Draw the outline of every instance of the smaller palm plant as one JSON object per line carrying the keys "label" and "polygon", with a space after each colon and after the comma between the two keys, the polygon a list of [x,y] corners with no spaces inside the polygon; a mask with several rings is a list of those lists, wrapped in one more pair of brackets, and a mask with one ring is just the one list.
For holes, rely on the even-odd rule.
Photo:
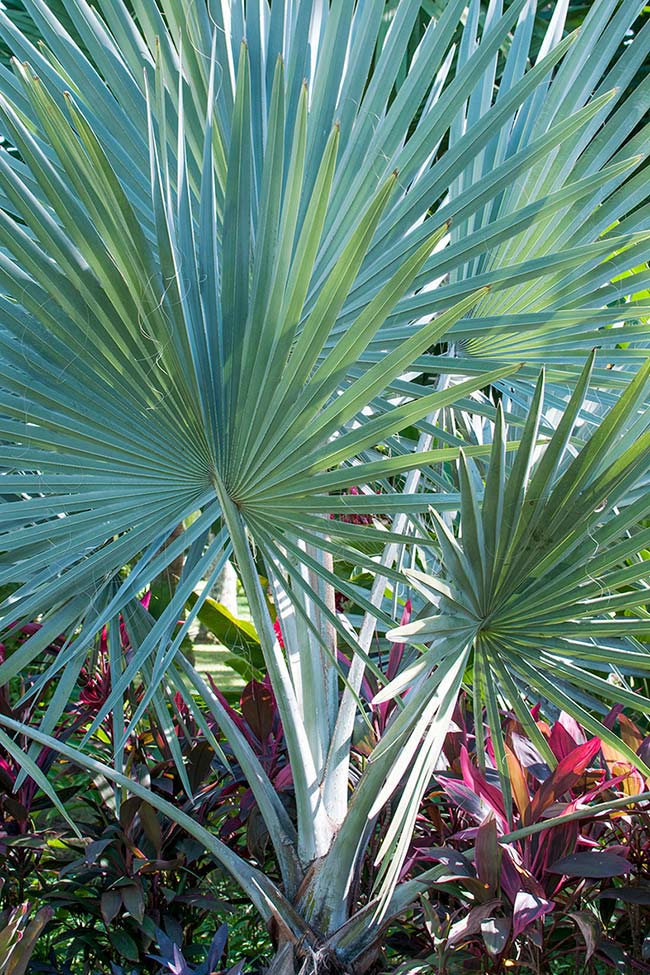
{"label": "smaller palm plant", "polygon": [[618,748],[633,763],[640,760],[597,716],[604,700],[645,712],[650,702],[627,685],[626,675],[647,672],[650,659],[638,636],[647,634],[646,614],[637,615],[647,596],[647,564],[643,556],[650,536],[648,527],[640,527],[650,511],[650,500],[643,489],[647,478],[646,458],[650,440],[650,416],[644,407],[650,364],[644,365],[617,403],[586,443],[576,439],[576,422],[583,406],[594,359],[591,355],[557,428],[540,453],[537,447],[544,387],[541,376],[513,463],[506,464],[507,438],[502,409],[498,406],[494,440],[484,482],[472,461],[462,456],[459,464],[461,535],[457,538],[442,518],[433,514],[445,576],[406,570],[413,586],[425,601],[416,620],[388,633],[394,639],[428,644],[426,652],[381,693],[384,697],[417,677],[424,688],[446,659],[464,655],[471,666],[475,713],[486,707],[503,791],[511,804],[509,772],[498,716],[500,703],[508,702],[546,760],[556,762],[528,709],[542,699],[576,716],[587,729]]}

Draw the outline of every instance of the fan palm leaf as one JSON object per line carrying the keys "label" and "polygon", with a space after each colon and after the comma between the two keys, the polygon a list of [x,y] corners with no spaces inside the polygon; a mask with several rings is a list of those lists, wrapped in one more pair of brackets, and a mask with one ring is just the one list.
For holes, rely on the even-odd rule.
{"label": "fan palm leaf", "polygon": [[[506,429],[499,407],[491,456],[484,478],[472,469],[473,461],[463,456],[459,463],[461,534],[458,538],[439,515],[435,521],[444,567],[444,578],[406,570],[424,601],[415,621],[390,632],[391,637],[430,645],[416,667],[421,676],[438,663],[441,645],[455,626],[470,657],[476,713],[486,708],[496,758],[506,797],[511,794],[499,717],[499,703],[507,702],[547,760],[554,764],[552,753],[528,711],[540,699],[577,716],[590,731],[624,751],[636,764],[641,760],[597,717],[603,701],[645,711],[648,701],[628,686],[625,675],[646,673],[650,658],[639,638],[648,635],[648,620],[636,614],[647,599],[647,564],[642,557],[648,530],[640,527],[648,507],[647,495],[635,500],[631,489],[647,476],[645,454],[650,435],[646,402],[649,372],[647,363],[576,455],[571,458],[572,432],[586,396],[594,358],[592,354],[555,432],[535,460],[544,385],[542,377],[518,448],[511,463],[506,462]],[[624,434],[631,425],[636,429],[633,442]],[[484,483],[483,497],[478,496],[477,485]]]}

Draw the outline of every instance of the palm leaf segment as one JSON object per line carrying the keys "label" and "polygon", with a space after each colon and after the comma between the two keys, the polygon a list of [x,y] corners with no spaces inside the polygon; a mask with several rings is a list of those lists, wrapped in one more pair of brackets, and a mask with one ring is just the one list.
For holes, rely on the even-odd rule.
{"label": "palm leaf segment", "polygon": [[[545,364],[550,379],[568,375],[577,378],[588,351],[599,343],[592,313],[593,286],[606,288],[611,301],[648,288],[645,243],[631,244],[640,259],[630,282],[623,282],[615,271],[620,260],[627,262],[615,249],[604,260],[583,250],[600,236],[601,240],[646,226],[644,172],[631,169],[623,180],[604,183],[558,214],[541,215],[534,227],[525,227],[455,272],[458,281],[480,284],[486,274],[517,259],[522,265],[562,252],[576,254],[576,263],[569,271],[559,267],[545,277],[484,298],[473,314],[474,321],[456,326],[464,353],[484,361],[526,360],[526,369],[517,379],[534,378],[535,364]],[[494,138],[478,164],[485,179],[497,161],[507,157],[522,136],[533,141],[548,127],[551,117],[556,125],[569,118],[593,90],[597,96],[609,92],[613,98],[583,128],[507,188],[503,194],[452,232],[457,241],[480,226],[485,234],[494,233],[503,217],[568,183],[591,179],[603,164],[618,166],[639,152],[645,155],[648,135],[646,110],[635,100],[640,89],[629,86],[647,57],[648,27],[637,35],[638,46],[630,59],[622,57],[605,68],[613,53],[616,17],[607,24],[605,9],[592,4],[574,49],[545,93],[539,88],[522,109],[512,130]],[[598,355],[594,377],[602,384],[606,367],[631,367],[619,346],[626,338],[607,344]],[[478,90],[455,125],[454,138],[458,138],[485,113]],[[452,187],[453,194],[464,193],[476,177],[468,168]],[[625,210],[609,224],[607,220],[616,201],[626,200]],[[644,329],[644,322],[631,318],[626,333],[631,337]],[[563,4],[555,5],[550,32],[560,27]],[[621,6],[616,16],[625,19],[637,5]],[[465,57],[473,49],[470,31],[464,38]],[[596,200],[605,203],[604,213],[594,213]],[[503,316],[506,308],[510,316],[509,324]]]}
{"label": "palm leaf segment", "polygon": [[435,519],[445,576],[410,571],[411,582],[424,601],[417,620],[389,635],[430,646],[413,668],[422,675],[444,655],[469,649],[476,714],[486,707],[495,754],[507,796],[510,792],[498,707],[510,706],[549,762],[554,760],[528,709],[540,699],[579,718],[590,731],[624,751],[632,762],[640,761],[602,722],[603,702],[646,711],[649,701],[628,684],[627,675],[648,673],[650,656],[638,638],[650,632],[644,605],[648,598],[647,563],[642,556],[650,536],[643,524],[650,506],[647,493],[635,491],[646,477],[650,416],[644,405],[650,373],[647,363],[586,443],[571,436],[586,396],[593,356],[581,376],[566,411],[554,435],[540,447],[538,433],[545,386],[541,377],[520,445],[511,464],[506,463],[506,435],[501,408],[498,412],[490,461],[484,476],[470,459],[461,458],[459,469],[461,502],[459,538],[439,515]]}

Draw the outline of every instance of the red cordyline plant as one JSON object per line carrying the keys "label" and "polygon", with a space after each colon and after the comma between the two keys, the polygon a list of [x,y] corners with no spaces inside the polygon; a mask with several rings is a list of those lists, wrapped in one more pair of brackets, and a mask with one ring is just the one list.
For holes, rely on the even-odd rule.
{"label": "red cordyline plant", "polygon": [[[293,807],[293,783],[291,769],[287,759],[287,749],[280,716],[270,681],[267,677],[262,681],[251,680],[242,691],[238,710],[232,707],[211,678],[210,683],[213,691],[254,752],[277,793],[289,808]],[[202,797],[210,808],[225,815],[225,819],[220,829],[220,837],[236,846],[243,843],[251,855],[261,862],[265,860],[270,838],[251,788],[244,773],[225,741],[223,744],[227,765],[218,760],[220,784],[210,787]]]}
{"label": "red cordyline plant", "polygon": [[[28,832],[32,808],[43,804],[43,797],[37,781],[26,772],[19,757],[20,750],[10,738],[0,743],[0,829],[3,836],[10,837]],[[24,724],[32,723],[42,711],[41,698],[30,693],[34,678],[23,675],[10,683],[0,685],[0,713]],[[41,631],[41,623],[29,623],[10,628],[9,634],[4,644],[0,644],[0,662],[4,662],[22,643]],[[53,767],[60,761],[56,749],[46,747],[37,751],[35,755],[36,768],[43,776],[51,774]],[[64,741],[82,728],[83,722],[74,719],[65,723],[58,731]],[[58,654],[65,641],[65,636],[58,636],[48,645],[47,652],[52,656]],[[24,738],[21,744],[26,747],[29,741]],[[2,846],[2,853],[7,854],[6,847]],[[50,804],[50,799],[45,799],[46,806]],[[47,685],[44,690],[47,697],[48,689]],[[21,852],[17,851],[16,856],[21,857]]]}
{"label": "red cordyline plant", "polygon": [[[156,925],[168,924],[178,935],[180,919],[190,933],[215,906],[224,911],[229,906],[213,896],[205,877],[215,866],[188,843],[179,827],[140,799],[120,800],[97,781],[84,787],[68,763],[62,763],[56,749],[42,748],[35,759],[35,777],[22,772],[13,750],[0,749],[0,869],[5,879],[1,906],[22,905],[21,916],[28,910],[25,898],[47,903],[40,914],[39,932],[52,918],[44,935],[55,948],[51,971],[66,971],[62,956],[69,959],[73,969],[102,959],[140,956],[143,965],[156,935]],[[223,817],[211,814],[211,805],[203,798],[193,807],[179,776],[166,733],[150,714],[128,742],[125,758],[133,776],[150,782],[152,791],[192,810],[197,821],[219,824]],[[54,728],[58,741],[76,741],[93,721],[111,689],[111,671],[106,633],[102,633],[96,649],[84,666],[78,699]],[[216,780],[211,764],[216,752],[203,735],[181,694],[176,694],[173,731],[186,758],[187,773],[194,795],[209,798]],[[47,706],[49,688],[46,684],[40,696],[30,695],[31,680],[16,680],[0,689],[1,712],[25,721]],[[63,824],[37,780],[43,774],[56,783],[73,779],[73,784],[57,789],[58,799],[69,803],[69,811],[84,833],[79,839]],[[107,719],[93,740],[95,754],[110,755],[114,744],[113,724]],[[17,643],[41,631],[40,623],[14,629],[5,649],[10,657]],[[132,651],[126,629],[121,626],[121,652],[126,656]],[[67,642],[63,634],[51,644],[51,654],[60,653]],[[142,687],[133,689],[130,705],[136,707],[143,693]]]}
{"label": "red cordyline plant", "polygon": [[[437,790],[429,796],[419,817],[418,834],[404,868],[408,876],[439,863],[442,900],[430,895],[423,900],[420,921],[428,935],[420,942],[421,954],[442,971],[462,971],[463,959],[473,959],[477,971],[506,971],[513,966],[544,973],[553,959],[571,955],[578,960],[639,972],[647,971],[644,926],[650,901],[647,867],[650,844],[648,821],[650,805],[627,805],[626,798],[647,789],[647,782],[632,761],[595,737],[589,738],[572,717],[563,713],[550,725],[541,719],[538,706],[531,713],[558,763],[551,769],[514,716],[502,715],[512,793],[505,797],[496,770],[489,728],[485,729],[486,752],[477,756],[472,718],[465,709],[458,709],[444,748],[449,771],[436,775]],[[611,727],[617,718],[623,724],[628,742],[643,750],[648,744],[631,720],[616,709],[605,719]]]}
{"label": "red cordyline plant", "polygon": [[[47,842],[48,831],[35,826],[34,821],[44,822],[40,814],[58,804],[47,783],[64,781],[62,771],[71,767],[62,763],[56,748],[33,749],[33,765],[27,767],[22,759],[22,749],[28,746],[28,739],[4,737],[0,750],[0,852],[11,880],[5,890],[5,899],[17,896],[14,887],[28,886]],[[115,663],[111,664],[106,627],[104,628],[94,649],[80,671],[78,696],[52,730],[56,740],[63,742],[77,741],[95,720],[110,695]],[[0,687],[0,713],[22,724],[34,724],[42,714],[48,715],[53,689],[51,681],[40,683],[37,669],[33,676],[19,675]],[[129,764],[135,767],[140,762],[147,763],[154,778],[160,769],[176,769],[165,734],[152,720],[147,735],[141,735],[129,743]],[[0,661],[10,660],[24,642],[43,633],[43,625],[38,621],[10,628],[6,642],[0,646]],[[101,736],[96,737],[96,747],[109,753],[115,739],[112,714],[101,725]],[[46,651],[51,659],[62,653],[69,642],[65,634],[59,634],[47,645]],[[183,737],[189,752],[195,743],[197,730],[194,724],[189,735],[184,722],[178,722],[175,732]],[[80,790],[77,784],[57,789],[59,812],[66,811],[59,803],[73,799]],[[127,658],[132,650],[124,622],[120,621],[119,655]],[[142,686],[133,688],[130,703],[132,708],[136,708],[144,693]],[[147,609],[151,597],[149,592],[142,597],[141,604]],[[181,714],[184,704],[181,698],[179,710]]]}

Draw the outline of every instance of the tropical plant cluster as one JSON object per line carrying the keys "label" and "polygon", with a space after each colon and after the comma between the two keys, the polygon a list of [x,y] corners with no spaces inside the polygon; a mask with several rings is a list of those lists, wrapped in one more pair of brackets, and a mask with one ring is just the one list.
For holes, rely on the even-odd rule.
{"label": "tropical plant cluster", "polygon": [[[510,0],[56,0],[21,0],[0,15],[0,305],[0,747],[5,973],[61,971],[205,975],[247,964],[275,975],[362,975],[397,968],[401,971],[648,971],[648,904],[650,433],[650,196],[648,179],[650,23],[642,0]],[[240,694],[219,679],[194,644],[198,624],[216,638],[207,654],[240,676]],[[226,566],[234,566],[242,607],[235,613],[213,597]]]}
{"label": "tropical plant cluster", "polygon": [[[531,715],[557,761],[552,771],[511,712],[501,715],[515,800],[514,833],[509,827],[505,799],[493,768],[480,769],[475,720],[466,694],[458,702],[443,746],[444,770],[435,774],[421,808],[404,867],[405,877],[435,868],[438,875],[434,891],[424,891],[406,913],[385,932],[381,967],[408,975],[417,972],[507,972],[512,966],[533,972],[650,970],[647,932],[650,921],[650,802],[632,804],[629,800],[648,786],[643,775],[620,751],[589,735],[565,712],[549,726],[536,707]],[[30,778],[14,790],[20,767],[10,753],[2,753],[1,846],[4,916],[0,960],[4,971],[61,975],[104,972],[109,958],[111,974],[206,975],[214,971],[264,971],[273,948],[268,933],[255,921],[222,870],[168,818],[140,799],[126,799],[119,809],[101,781],[90,782],[49,750],[39,759],[40,768],[71,784],[58,792],[82,833],[80,838]],[[233,762],[227,771],[180,701],[175,731],[183,749],[197,802],[192,803],[184,792],[160,728],[154,722],[131,743],[129,761],[133,774],[160,796],[171,797],[231,845],[275,874],[268,834],[250,789]],[[296,804],[282,727],[269,681],[250,681],[237,701],[223,703],[257,753],[289,810]],[[69,742],[92,721],[100,702],[101,660],[72,716],[61,722],[56,734]],[[607,715],[606,725],[619,728],[641,761],[650,748],[650,741],[618,706]],[[354,761],[360,768],[386,724],[385,707],[374,706],[372,728],[356,741]],[[96,752],[110,757],[111,726],[105,723],[96,739]],[[368,849],[360,882],[371,888],[374,849]],[[11,702],[26,688],[4,689],[4,713],[16,714]],[[493,756],[490,727],[482,728],[488,754]],[[403,648],[394,646],[389,668]]]}

